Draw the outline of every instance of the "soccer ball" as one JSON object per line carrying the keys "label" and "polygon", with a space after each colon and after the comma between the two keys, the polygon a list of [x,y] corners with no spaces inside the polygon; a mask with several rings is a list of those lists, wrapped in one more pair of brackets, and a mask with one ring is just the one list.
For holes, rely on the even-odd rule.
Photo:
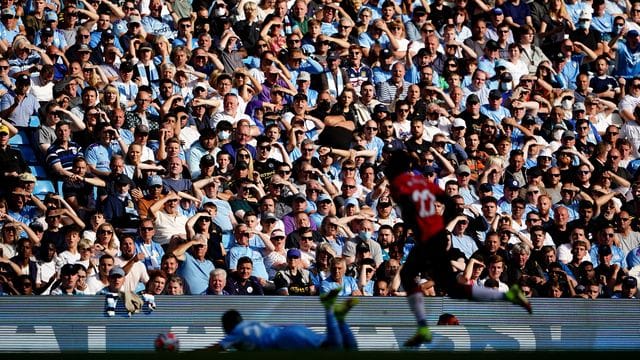
{"label": "soccer ball", "polygon": [[157,336],[154,343],[155,349],[158,351],[179,351],[179,340],[177,336],[170,332],[166,333],[162,333]]}

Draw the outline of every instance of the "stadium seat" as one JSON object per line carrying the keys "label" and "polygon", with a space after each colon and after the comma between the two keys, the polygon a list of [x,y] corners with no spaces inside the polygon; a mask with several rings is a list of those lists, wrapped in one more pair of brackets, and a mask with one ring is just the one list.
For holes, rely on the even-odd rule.
{"label": "stadium seat", "polygon": [[14,145],[27,145],[31,143],[29,137],[29,136],[24,130],[20,130],[17,134],[10,138],[9,143],[9,144]]}
{"label": "stadium seat", "polygon": [[33,165],[29,166],[30,169],[32,174],[36,176],[36,178],[41,179],[47,179],[48,177],[48,175],[44,167],[37,165]]}
{"label": "stadium seat", "polygon": [[19,145],[15,147],[21,152],[23,158],[29,166],[30,165],[40,165],[36,154],[32,147],[29,145]]}
{"label": "stadium seat", "polygon": [[35,186],[33,193],[40,199],[43,200],[45,196],[49,193],[55,193],[56,191],[54,185],[51,181],[39,179],[36,183]]}
{"label": "stadium seat", "polygon": [[40,120],[39,116],[35,115],[34,115],[30,117],[29,124],[28,126],[31,128],[38,128],[40,125]]}

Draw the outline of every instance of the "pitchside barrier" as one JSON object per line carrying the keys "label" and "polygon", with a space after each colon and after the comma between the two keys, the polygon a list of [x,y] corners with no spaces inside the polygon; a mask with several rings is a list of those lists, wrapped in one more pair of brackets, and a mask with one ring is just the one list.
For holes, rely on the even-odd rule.
{"label": "pitchside barrier", "polygon": [[[160,333],[170,331],[179,337],[181,350],[201,349],[214,343],[223,336],[219,321],[223,312],[232,308],[239,310],[246,319],[273,323],[293,323],[304,324],[319,332],[324,332],[324,316],[322,307],[317,297],[189,296],[157,296],[157,310],[150,312],[145,308],[143,312],[129,316],[119,301],[115,317],[107,317],[104,310],[105,300],[102,296],[74,297],[0,297],[0,352],[51,352],[66,351],[97,352],[120,351],[153,351],[153,339]],[[426,298],[425,305],[434,336],[432,343],[424,346],[420,350],[457,351],[507,350],[533,351],[538,350],[640,350],[640,301],[633,300],[536,299],[532,301],[534,312],[531,316],[523,308],[504,302],[483,303],[439,298]],[[401,345],[415,330],[414,319],[404,298],[361,298],[360,304],[352,310],[347,319],[362,350],[388,350],[399,349]],[[453,313],[460,321],[461,326],[434,326],[441,313]]]}

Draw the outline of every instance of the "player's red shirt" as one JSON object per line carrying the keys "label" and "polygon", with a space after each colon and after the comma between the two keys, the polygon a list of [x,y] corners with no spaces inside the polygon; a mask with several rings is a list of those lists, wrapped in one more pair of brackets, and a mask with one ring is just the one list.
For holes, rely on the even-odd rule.
{"label": "player's red shirt", "polygon": [[412,173],[404,173],[393,180],[391,184],[391,195],[401,208],[404,222],[414,229],[416,241],[425,242],[445,228],[444,220],[442,216],[436,213],[435,204],[436,199],[444,195],[443,191],[435,184],[427,181],[423,176]]}

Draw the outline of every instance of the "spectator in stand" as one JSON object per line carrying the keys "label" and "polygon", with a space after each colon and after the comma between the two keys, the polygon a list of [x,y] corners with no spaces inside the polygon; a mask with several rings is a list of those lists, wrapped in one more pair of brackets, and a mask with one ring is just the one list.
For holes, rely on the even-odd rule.
{"label": "spectator in stand", "polygon": [[209,275],[214,269],[213,263],[205,258],[208,246],[205,238],[201,235],[194,235],[191,240],[185,241],[173,249],[173,253],[180,262],[177,273],[184,281],[185,289],[185,293],[195,295],[201,294],[206,291],[209,284]]}
{"label": "spectator in stand", "polygon": [[225,290],[231,295],[264,295],[264,290],[262,285],[263,281],[252,275],[253,270],[252,261],[249,257],[240,257],[237,262],[237,270],[233,272],[231,277],[228,281]]}

